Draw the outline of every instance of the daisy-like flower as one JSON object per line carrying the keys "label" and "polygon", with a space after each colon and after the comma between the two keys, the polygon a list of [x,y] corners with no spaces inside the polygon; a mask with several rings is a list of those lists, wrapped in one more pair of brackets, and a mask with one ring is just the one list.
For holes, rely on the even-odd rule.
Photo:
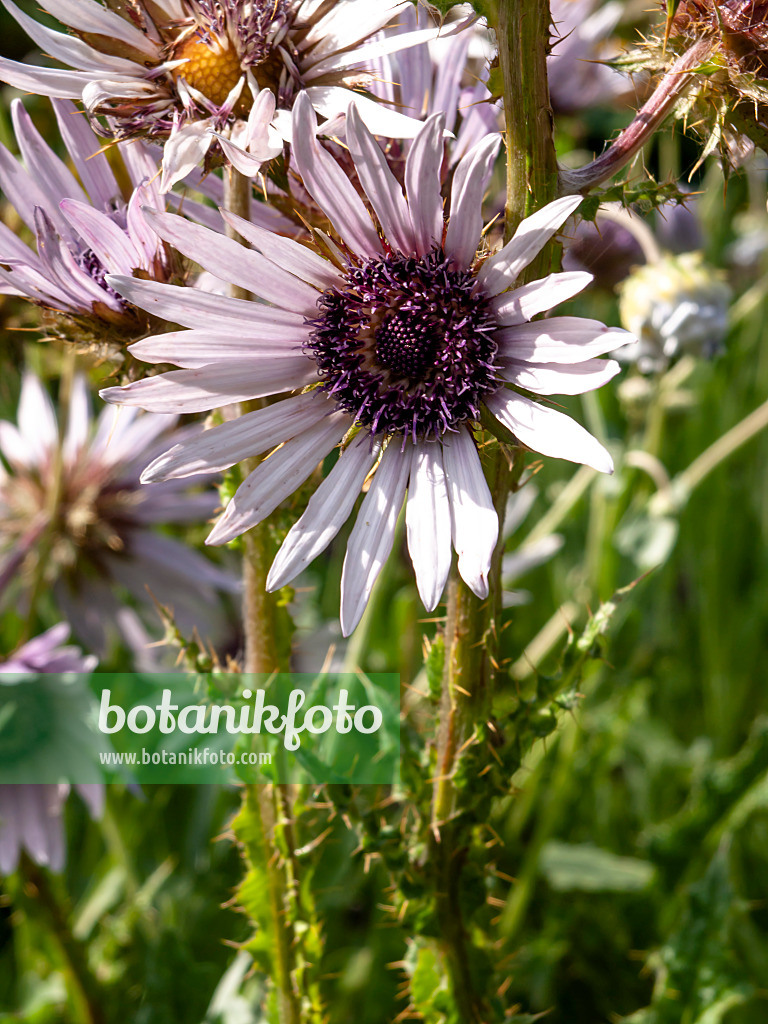
{"label": "daisy-like flower", "polygon": [[[153,615],[151,595],[173,608],[180,628],[207,627],[215,618],[217,588],[234,589],[237,582],[199,553],[153,530],[153,524],[194,521],[211,515],[217,506],[217,495],[210,490],[191,492],[183,480],[143,488],[138,477],[152,451],[161,452],[173,438],[174,416],[136,415],[136,410],[104,410],[93,425],[84,378],[75,378],[68,410],[66,432],[61,436],[52,401],[36,376],[28,372],[23,379],[17,425],[0,420],[0,450],[8,469],[0,468],[0,593],[16,581],[23,587],[50,586],[62,613],[89,648],[101,654],[106,651],[109,632],[116,627],[130,647],[136,645],[137,621],[123,598],[130,596]],[[208,296],[210,303],[221,302],[220,296]]]}
{"label": "daisy-like flower", "polygon": [[475,593],[484,597],[499,524],[472,433],[483,407],[523,444],[539,452],[611,470],[611,457],[595,439],[566,415],[523,394],[577,394],[602,385],[618,371],[617,363],[594,358],[627,342],[629,334],[594,321],[565,317],[530,323],[531,317],[574,295],[592,279],[585,273],[557,274],[507,293],[517,276],[580,203],[578,196],[558,200],[527,219],[507,246],[482,261],[475,258],[483,227],[481,205],[500,142],[499,135],[486,137],[462,158],[454,173],[449,220],[445,223],[439,170],[443,159],[443,115],[431,116],[413,142],[405,168],[406,198],[376,142],[352,107],[347,118],[347,140],[362,187],[378,218],[374,222],[351,182],[317,140],[315,116],[308,98],[299,97],[294,110],[293,155],[305,186],[329,218],[340,240],[333,261],[227,214],[229,220],[258,252],[169,214],[151,217],[160,235],[215,274],[242,286],[265,301],[220,300],[214,315],[205,315],[191,291],[147,282],[111,278],[109,283],[128,298],[192,330],[145,339],[133,346],[134,355],[151,362],[171,362],[183,368],[102,392],[106,400],[161,411],[192,412],[304,388],[300,394],[219,426],[155,459],[142,476],[148,481],[182,478],[194,472],[219,470],[280,444],[243,482],[207,540],[214,545],[227,542],[268,516],[342,440],[343,452],[288,535],[271,569],[268,587],[282,587],[327,546],[351,512],[363,482],[375,470],[349,540],[342,578],[341,621],[345,635],[356,626],[393,541],[395,524],[407,490],[406,529],[421,598],[428,609],[436,607],[449,572],[452,542],[458,553],[458,570]]}
{"label": "daisy-like flower", "polygon": [[[62,816],[63,805],[70,791],[69,784],[2,784],[0,788],[0,874],[8,874],[16,869],[21,851],[25,849],[34,861],[56,872],[61,871],[64,865],[65,847]],[[84,656],[79,648],[65,645],[70,631],[67,623],[60,623],[21,647],[0,665],[0,686],[40,674],[89,673],[97,666],[94,656]],[[100,784],[80,784],[75,787],[94,817],[100,817],[104,804],[104,787]]]}
{"label": "daisy-like flower", "polygon": [[371,83],[370,61],[395,50],[417,44],[436,30],[379,38],[377,34],[411,4],[409,0],[155,0],[133,0],[105,7],[93,0],[46,0],[41,5],[71,30],[72,35],[52,31],[24,14],[11,0],[1,2],[44,52],[75,70],[42,69],[0,58],[0,79],[19,88],[54,97],[80,99],[92,116],[105,116],[109,131],[119,139],[140,135],[166,139],[161,190],[167,191],[204,160],[213,146],[245,174],[255,175],[262,163],[281,153],[284,136],[290,138],[290,111],[296,96],[305,91],[319,115],[331,119],[340,118],[354,100],[370,130],[385,136],[413,136],[419,124],[356,91]]}
{"label": "daisy-like flower", "polygon": [[151,179],[156,178],[157,166],[140,142],[120,145],[124,165],[135,190],[127,203],[107,158],[84,117],[68,101],[52,101],[61,136],[80,181],[41,136],[19,99],[10,108],[21,157],[19,161],[0,144],[0,188],[35,238],[35,249],[29,247],[4,225],[0,225],[0,289],[23,295],[46,310],[46,327],[51,334],[108,348],[112,337],[117,342],[147,332],[147,318],[105,283],[107,273],[131,274],[138,272],[156,279],[167,280],[169,269],[163,246],[145,222],[141,205],[159,205],[159,194]]}

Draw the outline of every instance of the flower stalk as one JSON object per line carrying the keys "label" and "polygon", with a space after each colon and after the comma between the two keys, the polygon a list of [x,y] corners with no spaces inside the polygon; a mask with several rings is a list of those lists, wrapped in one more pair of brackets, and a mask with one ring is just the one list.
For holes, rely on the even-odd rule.
{"label": "flower stalk", "polygon": [[[480,741],[490,715],[494,684],[501,673],[498,654],[501,606],[500,567],[504,544],[503,527],[507,498],[523,469],[522,451],[514,458],[503,444],[490,445],[486,473],[499,521],[499,538],[489,574],[489,596],[485,601],[476,597],[454,569],[449,589],[445,635],[445,658],[440,707],[436,778],[434,785],[432,811],[432,861],[436,869],[436,905],[446,963],[460,1019],[468,1024],[487,1020],[486,1003],[469,970],[467,950],[470,940],[460,914],[458,896],[468,825],[462,814],[462,791],[454,784],[462,753]],[[504,86],[507,156],[507,198],[505,214],[505,241],[510,240],[522,219],[554,198],[557,183],[552,114],[547,83],[546,54],[550,23],[549,0],[499,0],[497,33]],[[548,270],[550,252],[547,246],[521,276],[520,283],[539,277]]]}
{"label": "flower stalk", "polygon": [[649,99],[639,110],[632,121],[599,157],[584,167],[576,170],[561,170],[559,190],[561,195],[584,193],[608,180],[629,163],[655,133],[694,80],[693,72],[705,62],[715,46],[714,37],[706,37],[698,41],[680,57],[663,77]]}

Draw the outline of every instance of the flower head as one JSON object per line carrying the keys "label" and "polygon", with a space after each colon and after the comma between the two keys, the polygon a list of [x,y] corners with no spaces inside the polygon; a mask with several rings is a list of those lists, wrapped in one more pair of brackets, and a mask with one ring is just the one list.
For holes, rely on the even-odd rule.
{"label": "flower head", "polygon": [[620,313],[623,324],[637,337],[637,341],[623,349],[619,357],[623,360],[636,363],[641,372],[650,373],[663,371],[672,360],[686,353],[705,358],[712,358],[721,351],[728,328],[728,311],[732,292],[720,272],[705,263],[701,252],[690,252],[675,256],[669,255],[636,269],[622,284],[620,295]]}
{"label": "flower head", "polygon": [[19,577],[23,590],[44,584],[52,588],[57,602],[79,636],[97,653],[106,650],[108,632],[116,626],[131,646],[136,633],[135,619],[121,598],[124,591],[145,606],[151,605],[150,595],[173,608],[182,628],[205,622],[215,602],[214,588],[234,589],[232,579],[199,554],[168,537],[153,532],[154,523],[184,522],[211,515],[218,501],[212,491],[190,492],[182,481],[145,488],[139,485],[139,473],[151,451],[162,451],[174,435],[170,432],[176,417],[112,413],[106,409],[92,426],[85,379],[75,378],[69,405],[65,435],[61,437],[52,403],[37,377],[28,372],[23,379],[17,426],[0,420],[0,451],[8,466],[0,469],[0,554],[5,558],[0,570],[0,593]]}
{"label": "flower head", "polygon": [[150,182],[156,175],[156,164],[141,143],[121,144],[122,162],[135,190],[127,202],[107,158],[83,116],[67,100],[52,101],[62,139],[80,180],[76,179],[66,163],[57,156],[37,130],[19,99],[11,105],[12,119],[22,159],[18,160],[0,144],[0,187],[34,237],[36,249],[30,249],[8,229],[0,226],[0,279],[8,290],[22,294],[45,310],[45,329],[53,335],[96,345],[109,351],[110,341],[123,342],[126,336],[134,338],[147,331],[147,318],[105,283],[107,273],[140,274],[166,281],[170,271],[164,248],[144,220],[141,205],[160,203],[156,186]]}
{"label": "flower head", "polygon": [[505,247],[482,261],[475,257],[483,228],[481,204],[501,138],[487,135],[462,158],[455,170],[447,224],[441,194],[443,115],[431,116],[413,142],[405,167],[406,196],[391,172],[380,149],[352,107],[347,118],[347,140],[362,187],[377,217],[374,222],[351,182],[318,143],[316,118],[308,100],[300,96],[294,109],[294,158],[307,190],[325,212],[339,239],[329,261],[302,244],[274,236],[230,215],[229,220],[258,252],[167,214],[151,218],[160,235],[218,275],[241,285],[264,301],[223,300],[216,316],[201,321],[181,289],[121,278],[109,282],[126,296],[196,330],[145,339],[132,348],[145,361],[172,362],[183,368],[103,392],[106,400],[164,411],[194,411],[294,390],[304,392],[222,425],[166,453],[148,467],[143,480],[173,479],[204,470],[217,470],[280,445],[242,484],[208,539],[223,544],[268,516],[342,440],[343,452],[279,552],[267,584],[274,589],[285,584],[326,547],[351,512],[361,485],[376,468],[348,544],[342,583],[342,629],[347,635],[356,625],[393,542],[395,523],[408,487],[408,542],[422,599],[429,610],[437,605],[450,567],[452,542],[459,555],[459,571],[478,596],[487,595],[489,565],[499,525],[474,441],[473,427],[485,409],[526,447],[610,471],[611,459],[603,447],[569,417],[520,393],[521,388],[539,395],[579,393],[600,386],[617,372],[618,364],[593,358],[627,342],[628,334],[593,321],[562,317],[531,324],[531,317],[580,291],[591,280],[588,274],[557,274],[507,293],[517,276],[578,205],[580,198],[561,199],[528,218]]}
{"label": "flower head", "polygon": [[[63,868],[65,848],[62,817],[62,809],[70,789],[69,784],[0,784],[0,874],[8,874],[16,869],[21,851],[25,849],[36,862],[58,872]],[[19,675],[27,677],[39,674],[90,673],[95,668],[96,660],[93,656],[84,656],[79,648],[65,645],[70,633],[68,624],[60,623],[26,643],[0,664],[0,687],[12,677],[12,685],[17,684]],[[81,784],[76,787],[94,817],[101,816],[104,804],[104,787],[100,784]]]}
{"label": "flower head", "polygon": [[69,27],[73,36],[55,32],[30,19],[10,0],[2,2],[43,51],[75,70],[42,69],[0,59],[0,78],[10,84],[50,96],[81,99],[90,115],[106,117],[109,133],[121,139],[142,135],[166,140],[161,188],[165,192],[214,152],[221,153],[245,174],[254,175],[263,162],[279,154],[290,127],[290,111],[297,94],[306,92],[319,115],[338,119],[355,99],[369,128],[381,135],[412,136],[417,126],[410,118],[350,90],[370,84],[372,59],[424,40],[424,31],[380,40],[375,35],[409,6],[407,0],[346,0],[340,3],[311,0],[134,0],[107,9],[93,0],[47,0],[41,5]]}

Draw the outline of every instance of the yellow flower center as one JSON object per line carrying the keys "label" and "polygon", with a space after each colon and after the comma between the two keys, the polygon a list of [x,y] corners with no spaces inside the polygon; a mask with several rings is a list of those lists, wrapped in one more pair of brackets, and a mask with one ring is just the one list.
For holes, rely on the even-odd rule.
{"label": "yellow flower center", "polygon": [[217,106],[222,106],[230,92],[237,84],[243,73],[238,55],[233,47],[216,42],[212,47],[202,40],[191,38],[184,41],[174,54],[174,59],[187,59],[186,63],[174,70],[175,79],[183,77],[189,85],[203,94]]}

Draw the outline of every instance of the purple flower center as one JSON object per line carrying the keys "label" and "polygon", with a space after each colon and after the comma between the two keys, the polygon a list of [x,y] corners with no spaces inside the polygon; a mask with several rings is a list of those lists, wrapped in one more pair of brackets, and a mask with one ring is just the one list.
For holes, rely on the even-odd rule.
{"label": "purple flower center", "polygon": [[434,250],[421,259],[396,253],[348,268],[346,289],[329,289],[319,299],[320,316],[308,322],[313,328],[307,350],[316,360],[325,389],[341,407],[374,433],[411,435],[414,439],[440,435],[467,420],[478,420],[481,398],[499,387],[495,362],[497,347],[494,335],[497,325],[486,300],[477,292],[474,274],[456,269],[441,250]]}
{"label": "purple flower center", "polygon": [[81,253],[77,258],[77,262],[80,268],[87,273],[96,284],[106,292],[109,296],[118,301],[122,309],[128,309],[128,302],[106,283],[106,278],[108,271],[92,249],[88,248]]}

